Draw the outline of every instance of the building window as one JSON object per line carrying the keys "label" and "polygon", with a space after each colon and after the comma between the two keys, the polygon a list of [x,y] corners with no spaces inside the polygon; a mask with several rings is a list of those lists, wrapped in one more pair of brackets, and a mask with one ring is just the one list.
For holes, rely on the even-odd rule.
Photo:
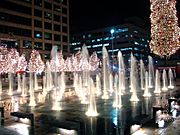
{"label": "building window", "polygon": [[34,26],[37,27],[42,28],[42,21],[34,20]]}
{"label": "building window", "polygon": [[50,40],[52,40],[52,34],[50,33],[45,32],[44,34],[44,38]]}
{"label": "building window", "polygon": [[67,0],[62,0],[62,4],[65,5],[67,5]]}
{"label": "building window", "polygon": [[52,48],[52,44],[48,43],[45,43],[45,50],[46,50],[50,51]]}
{"label": "building window", "polygon": [[50,59],[50,54],[44,54],[44,58],[46,59]]}
{"label": "building window", "polygon": [[61,35],[54,34],[54,40],[57,41],[61,41]]}
{"label": "building window", "polygon": [[47,29],[51,30],[52,28],[52,24],[50,23],[45,22],[44,25],[45,29]]}
{"label": "building window", "polygon": [[63,45],[63,52],[68,52],[68,46],[67,45]]}
{"label": "building window", "polygon": [[62,17],[62,23],[63,23],[67,24],[67,17]]}
{"label": "building window", "polygon": [[52,4],[48,2],[44,2],[44,6],[46,9],[50,9],[51,11],[52,7]]}
{"label": "building window", "polygon": [[54,11],[59,12],[61,12],[61,7],[56,5],[54,5]]}
{"label": "building window", "polygon": [[59,31],[60,33],[61,29],[60,25],[54,24],[54,31]]}
{"label": "building window", "polygon": [[63,14],[67,14],[67,8],[62,7],[62,12]]}
{"label": "building window", "polygon": [[34,0],[34,4],[37,6],[40,6],[41,8],[42,4],[42,0]]}
{"label": "building window", "polygon": [[32,47],[31,41],[25,40],[23,40],[23,48],[31,49]]}
{"label": "building window", "polygon": [[63,42],[67,42],[68,40],[67,36],[64,36],[62,37],[63,39],[62,38]]}
{"label": "building window", "polygon": [[54,21],[60,22],[61,19],[59,15],[55,15],[54,13]]}
{"label": "building window", "polygon": [[40,49],[41,51],[42,47],[42,43],[40,42],[35,42],[34,45],[34,49]]}
{"label": "building window", "polygon": [[34,32],[35,38],[37,38],[41,39],[42,37],[42,32],[38,31],[36,31]]}
{"label": "building window", "polygon": [[66,26],[62,26],[62,32],[68,33],[67,32],[67,27]]}
{"label": "building window", "polygon": [[42,11],[37,9],[34,9],[34,15],[40,17],[42,17]]}
{"label": "building window", "polygon": [[51,21],[52,17],[52,14],[48,12],[45,11],[44,14],[44,18],[46,19],[50,19]]}

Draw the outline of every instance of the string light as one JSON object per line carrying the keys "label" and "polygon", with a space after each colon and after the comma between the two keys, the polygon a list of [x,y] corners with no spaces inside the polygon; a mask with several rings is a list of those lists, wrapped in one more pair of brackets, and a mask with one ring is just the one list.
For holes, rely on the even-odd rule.
{"label": "string light", "polygon": [[9,61],[10,59],[8,55],[9,53],[6,47],[6,45],[2,45],[4,46],[0,46],[0,74],[7,73],[8,71],[9,65],[10,67],[10,62]]}
{"label": "string light", "polygon": [[180,47],[180,40],[179,42],[180,34],[180,30],[178,26],[178,19],[176,15],[176,0],[151,0],[151,16],[150,14],[151,22],[151,37],[152,39],[150,43],[150,47],[153,53],[154,53],[160,56],[161,57],[168,56],[168,57],[176,52]]}
{"label": "string light", "polygon": [[19,73],[24,72],[26,70],[27,66],[27,62],[24,54],[23,54],[19,57],[18,61],[17,68],[16,72]]}

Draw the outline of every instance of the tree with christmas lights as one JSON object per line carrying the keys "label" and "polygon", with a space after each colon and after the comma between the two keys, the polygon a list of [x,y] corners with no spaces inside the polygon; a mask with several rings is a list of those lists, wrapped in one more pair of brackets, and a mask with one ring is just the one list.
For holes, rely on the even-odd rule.
{"label": "tree with christmas lights", "polygon": [[10,65],[10,61],[9,52],[6,47],[7,46],[0,46],[0,74],[7,73],[8,71],[8,69]]}
{"label": "tree with christmas lights", "polygon": [[45,68],[44,62],[42,60],[40,55],[38,51],[34,50],[32,50],[30,57],[28,68],[30,72],[40,72],[44,71],[44,66]]}
{"label": "tree with christmas lights", "polygon": [[90,70],[92,71],[94,71],[98,68],[99,64],[99,60],[100,61],[98,57],[97,56],[96,52],[92,52],[94,53],[90,56],[89,60]]}
{"label": "tree with christmas lights", "polygon": [[180,47],[180,40],[179,42],[180,34],[180,30],[178,26],[178,19],[176,15],[176,0],[151,0],[151,16],[150,14],[151,22],[151,38],[150,47],[153,53],[154,53],[160,56],[161,57],[167,56],[168,57],[176,52]]}
{"label": "tree with christmas lights", "polygon": [[23,54],[19,57],[16,71],[18,73],[24,72],[26,70],[27,66],[27,62],[24,54]]}

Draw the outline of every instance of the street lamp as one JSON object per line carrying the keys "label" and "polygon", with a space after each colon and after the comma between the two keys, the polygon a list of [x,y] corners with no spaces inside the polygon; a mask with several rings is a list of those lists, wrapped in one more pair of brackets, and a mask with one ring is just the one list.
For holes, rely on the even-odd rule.
{"label": "street lamp", "polygon": [[111,29],[110,31],[112,40],[112,44],[111,48],[112,54],[112,67],[114,67],[114,59],[113,61],[114,57],[114,50],[113,37],[115,35],[113,35],[115,31],[115,29]]}

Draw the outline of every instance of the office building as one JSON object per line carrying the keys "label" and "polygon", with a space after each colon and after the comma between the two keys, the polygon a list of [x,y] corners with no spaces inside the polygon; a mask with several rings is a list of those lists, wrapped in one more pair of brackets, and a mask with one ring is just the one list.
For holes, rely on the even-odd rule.
{"label": "office building", "polygon": [[73,35],[71,41],[71,52],[77,51],[81,49],[82,45],[85,44],[91,54],[94,51],[96,51],[100,58],[102,54],[102,46],[104,46],[107,48],[110,57],[114,57],[117,56],[117,52],[120,50],[122,53],[126,61],[128,61],[130,57],[131,53],[133,53],[137,60],[142,59],[147,61],[147,58],[150,53],[149,47],[150,35],[148,31],[138,26],[134,25],[130,23],[124,23],[124,24],[116,26],[109,27],[85,32]]}
{"label": "office building", "polygon": [[67,0],[1,0],[0,3],[0,39],[1,43],[7,44],[9,48],[14,47],[21,53],[27,53],[27,57],[33,48],[39,51],[43,59],[50,59],[50,53],[52,46],[57,45],[59,49],[63,50],[66,55],[69,51],[69,1]]}

